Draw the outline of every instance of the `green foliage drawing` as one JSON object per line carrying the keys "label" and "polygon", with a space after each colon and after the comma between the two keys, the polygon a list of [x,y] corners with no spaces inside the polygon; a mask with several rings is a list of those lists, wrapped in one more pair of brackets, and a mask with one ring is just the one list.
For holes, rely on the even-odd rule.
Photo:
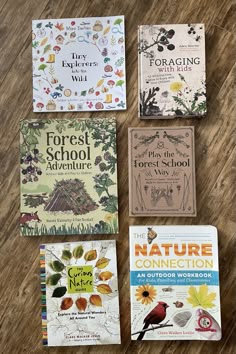
{"label": "green foliage drawing", "polygon": [[107,173],[102,173],[104,174],[99,174],[93,177],[95,182],[95,186],[94,187],[100,198],[99,203],[103,208],[103,210],[110,213],[114,213],[118,211],[117,204],[118,206],[118,199],[115,195],[111,195],[109,192],[109,187],[116,184],[111,180],[111,179]]}

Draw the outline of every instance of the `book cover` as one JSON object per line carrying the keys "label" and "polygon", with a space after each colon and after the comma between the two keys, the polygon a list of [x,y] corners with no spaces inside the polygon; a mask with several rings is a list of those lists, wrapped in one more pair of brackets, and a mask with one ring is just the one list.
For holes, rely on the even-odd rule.
{"label": "book cover", "polygon": [[83,118],[81,119],[40,119],[22,120],[20,126],[21,211],[20,222],[21,234],[25,236],[71,234],[107,234],[118,233],[117,163],[116,152],[116,118]]}
{"label": "book cover", "polygon": [[126,109],[126,84],[125,61],[125,39],[124,16],[110,16],[108,17],[90,17],[86,18],[34,20],[32,24],[32,49],[33,71],[33,112],[68,111],[77,111],[120,110]]}
{"label": "book cover", "polygon": [[147,25],[139,26],[138,33],[138,70],[139,90],[138,94],[139,100],[139,117],[144,119],[153,118],[193,117],[192,116],[200,117],[206,115],[206,89],[205,66],[205,31],[204,24],[168,24],[166,25]]}
{"label": "book cover", "polygon": [[84,242],[60,243],[44,244],[40,246],[40,258],[41,280],[43,345],[48,346],[65,346],[111,344],[120,344],[120,331],[119,304],[117,276],[116,241],[86,241]]}
{"label": "book cover", "polygon": [[216,341],[221,339],[221,325],[218,252],[217,229],[212,226],[130,226],[130,269],[131,297],[131,330],[132,340],[209,340]]}
{"label": "book cover", "polygon": [[195,174],[194,130],[194,127],[175,127],[171,128],[167,127],[152,127],[148,128],[129,128],[129,208],[130,216],[196,216],[196,197]]}

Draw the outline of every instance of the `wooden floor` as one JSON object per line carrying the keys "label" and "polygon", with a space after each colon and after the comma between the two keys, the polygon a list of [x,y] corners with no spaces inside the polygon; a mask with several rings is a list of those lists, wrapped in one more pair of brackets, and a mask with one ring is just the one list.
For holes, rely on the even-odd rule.
{"label": "wooden floor", "polygon": [[[147,0],[143,1],[133,0],[120,1],[112,0],[77,1],[73,0],[0,0],[0,123],[0,180],[1,184],[0,197],[0,278],[0,352],[5,354],[28,353],[49,353],[41,346],[40,291],[39,268],[39,244],[52,240],[47,237],[21,238],[19,233],[19,120],[25,117],[45,117],[45,114],[32,114],[31,33],[31,20],[42,18],[57,18],[112,15],[124,14],[126,18],[126,42],[128,111],[112,112],[118,119],[118,161],[119,183],[120,234],[115,237],[118,242],[118,263],[121,316],[122,344],[115,346],[51,348],[50,353],[181,353],[185,354],[214,353],[230,354],[235,352],[236,313],[235,309],[236,271],[235,257],[236,235],[236,223],[235,202],[236,196],[235,149],[236,127],[234,106],[235,36],[236,31],[235,6],[228,0]],[[128,252],[128,224],[213,224],[219,229],[220,269],[223,337],[220,342],[163,341],[159,342],[131,342],[130,337],[129,267]],[[137,117],[137,28],[138,24],[190,23],[201,22],[206,24],[208,114],[203,120],[192,119],[165,121],[150,121],[140,122]],[[128,218],[127,128],[131,126],[166,126],[194,125],[196,129],[196,169],[198,218]],[[48,117],[87,117],[90,113],[63,113],[58,114],[46,113]],[[68,237],[58,236],[53,240],[58,242],[67,240],[72,241],[88,239],[93,237]],[[111,114],[99,112],[89,116],[107,116]]]}

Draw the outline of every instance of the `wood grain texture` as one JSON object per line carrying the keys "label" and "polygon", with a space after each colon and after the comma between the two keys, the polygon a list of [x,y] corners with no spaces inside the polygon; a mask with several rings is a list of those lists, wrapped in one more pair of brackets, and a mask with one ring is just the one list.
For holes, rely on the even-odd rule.
{"label": "wood grain texture", "polygon": [[[1,52],[0,79],[1,135],[0,158],[1,163],[0,174],[0,223],[1,227],[0,248],[0,289],[1,293],[0,310],[0,352],[6,354],[29,353],[133,353],[198,354],[203,353],[230,354],[235,352],[236,312],[235,307],[236,273],[235,255],[236,247],[235,184],[236,176],[235,153],[236,126],[234,104],[236,95],[234,86],[235,70],[235,4],[228,0],[151,0],[141,1],[94,0],[90,1],[62,0],[0,0],[0,48]],[[23,238],[19,235],[19,120],[23,118],[38,117],[43,119],[46,115],[51,118],[90,117],[115,115],[118,122],[118,166],[120,231],[119,235],[109,237],[117,239],[122,341],[122,345],[81,347],[53,348],[49,350],[41,346],[40,289],[39,266],[39,247],[40,243],[93,239],[94,236],[69,236]],[[184,341],[136,342],[130,340],[130,309],[129,290],[128,225],[149,224],[214,224],[219,230],[220,268],[223,339],[219,342],[196,342]],[[72,113],[58,113],[36,114],[32,113],[31,34],[31,19],[111,15],[125,14],[126,20],[126,47],[128,108],[126,112]],[[140,24],[184,23],[202,22],[206,24],[207,80],[208,113],[205,119],[179,119],[164,121],[139,121],[137,117],[137,27]],[[133,126],[166,126],[194,125],[196,133],[196,171],[198,216],[194,218],[128,218],[128,209],[127,128]]]}

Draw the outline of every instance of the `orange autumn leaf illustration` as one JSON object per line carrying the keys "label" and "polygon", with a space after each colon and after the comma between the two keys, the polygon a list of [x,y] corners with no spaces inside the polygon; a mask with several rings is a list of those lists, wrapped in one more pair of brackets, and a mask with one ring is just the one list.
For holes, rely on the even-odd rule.
{"label": "orange autumn leaf illustration", "polygon": [[41,41],[40,46],[44,46],[47,42],[48,41],[48,37],[46,37]]}
{"label": "orange autumn leaf illustration", "polygon": [[96,306],[100,306],[101,307],[102,305],[102,301],[100,296],[98,295],[91,295],[89,299],[89,301],[92,305]]}
{"label": "orange autumn leaf illustration", "polygon": [[91,250],[87,252],[86,252],[84,256],[84,259],[87,261],[92,261],[96,259],[97,257],[97,251],[95,250]]}
{"label": "orange autumn leaf illustration", "polygon": [[102,294],[108,294],[112,293],[112,290],[109,285],[105,284],[101,284],[97,286],[97,291]]}
{"label": "orange autumn leaf illustration", "polygon": [[73,302],[72,298],[64,298],[61,303],[61,310],[66,310],[70,308],[73,304]]}
{"label": "orange autumn leaf illustration", "polygon": [[76,303],[77,308],[81,311],[85,311],[87,306],[87,299],[82,297],[81,297],[77,299],[75,303]]}
{"label": "orange autumn leaf illustration", "polygon": [[56,28],[60,31],[64,30],[64,26],[62,22],[60,25],[57,21],[57,25],[56,23],[55,28]]}
{"label": "orange autumn leaf illustration", "polygon": [[102,269],[104,268],[109,264],[110,260],[110,259],[104,257],[100,259],[96,262],[95,267],[100,268],[98,269]]}
{"label": "orange autumn leaf illustration", "polygon": [[99,279],[103,281],[109,280],[113,275],[113,273],[109,271],[104,271],[106,272],[101,272],[99,275]]}

